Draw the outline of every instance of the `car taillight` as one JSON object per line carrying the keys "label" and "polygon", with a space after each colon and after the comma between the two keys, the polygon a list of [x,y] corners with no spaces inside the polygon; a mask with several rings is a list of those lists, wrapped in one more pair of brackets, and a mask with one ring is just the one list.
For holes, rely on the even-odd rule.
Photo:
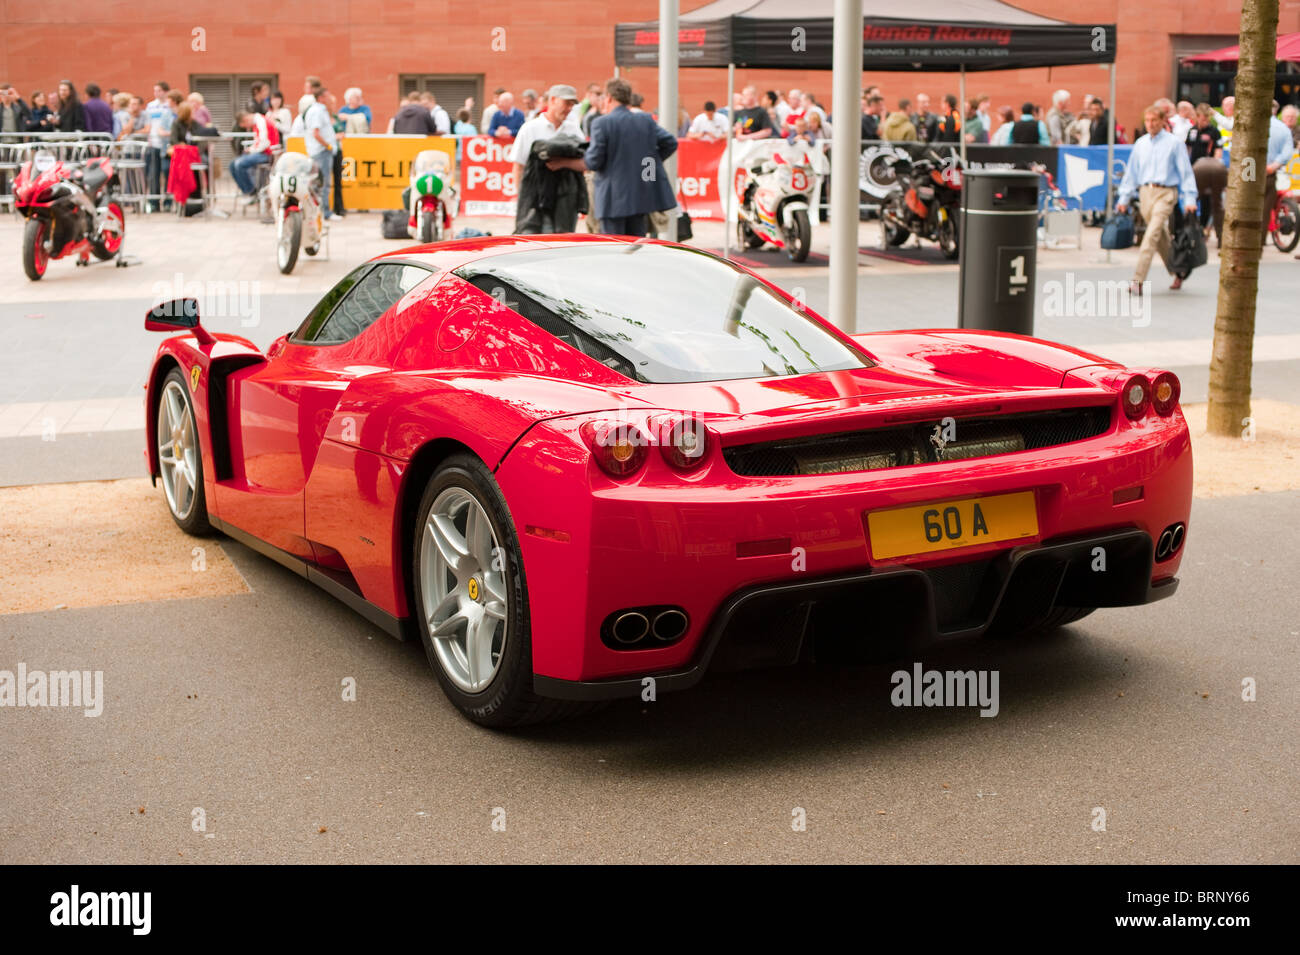
{"label": "car taillight", "polygon": [[1177,406],[1180,395],[1180,383],[1178,377],[1171,372],[1165,371],[1158,374],[1151,383],[1151,404],[1157,414],[1163,417],[1167,417],[1171,415]]}
{"label": "car taillight", "polygon": [[633,474],[643,466],[648,456],[648,442],[645,435],[634,425],[609,422],[586,422],[580,429],[580,434],[600,468],[612,477],[622,478]]}
{"label": "car taillight", "polygon": [[660,450],[666,462],[671,466],[680,470],[692,470],[704,461],[708,445],[708,433],[703,421],[693,416],[667,418],[660,426]]}
{"label": "car taillight", "polygon": [[1124,383],[1121,393],[1121,402],[1127,416],[1134,420],[1140,419],[1145,413],[1149,405],[1151,389],[1150,383],[1144,375],[1133,375]]}

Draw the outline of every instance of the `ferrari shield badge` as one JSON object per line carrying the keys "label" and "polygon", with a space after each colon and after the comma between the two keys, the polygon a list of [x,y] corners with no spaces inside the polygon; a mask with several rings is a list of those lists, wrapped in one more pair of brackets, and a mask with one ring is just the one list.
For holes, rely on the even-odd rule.
{"label": "ferrari shield badge", "polygon": [[190,376],[191,391],[196,391],[199,381],[201,373],[201,369],[199,365],[195,364],[191,369]]}

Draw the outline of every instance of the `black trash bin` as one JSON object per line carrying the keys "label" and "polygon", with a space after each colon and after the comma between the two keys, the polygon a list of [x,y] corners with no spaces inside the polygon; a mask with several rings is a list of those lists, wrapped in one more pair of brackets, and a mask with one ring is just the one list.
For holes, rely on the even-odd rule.
{"label": "black trash bin", "polygon": [[960,224],[959,327],[1033,335],[1036,262],[1039,174],[1020,170],[970,170],[964,174],[962,215]]}

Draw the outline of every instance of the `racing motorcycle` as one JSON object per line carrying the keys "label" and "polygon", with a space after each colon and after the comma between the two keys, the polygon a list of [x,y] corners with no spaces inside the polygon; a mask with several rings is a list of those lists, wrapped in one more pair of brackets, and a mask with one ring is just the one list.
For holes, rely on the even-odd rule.
{"label": "racing motorcycle", "polygon": [[278,159],[268,183],[268,192],[272,207],[276,212],[276,235],[277,263],[281,273],[290,274],[296,263],[300,247],[309,256],[317,255],[325,230],[322,205],[317,191],[320,185],[320,174],[314,162],[303,153],[285,151]]}
{"label": "racing motorcycle", "polygon": [[891,161],[896,185],[881,206],[881,220],[886,243],[893,247],[902,246],[912,234],[922,239],[936,242],[945,258],[954,260],[959,254],[957,217],[961,204],[962,172],[959,166],[944,159],[936,150],[928,149],[914,160],[896,155]]}
{"label": "racing motorcycle", "polygon": [[[13,191],[16,209],[26,219],[22,248],[23,267],[28,278],[35,282],[43,277],[50,260],[76,255],[78,265],[88,265],[90,255],[104,261],[118,256],[124,240],[125,220],[121,205],[113,195],[118,180],[110,161],[104,157],[91,158],[80,168],[74,168],[47,152],[37,151],[22,167],[14,182]],[[126,265],[119,257],[117,265]]]}
{"label": "racing motorcycle", "polygon": [[744,166],[735,171],[734,186],[738,202],[738,243],[741,248],[757,249],[767,242],[785,250],[789,260],[800,262],[807,260],[811,245],[810,202],[816,183],[814,166],[808,150],[784,147],[753,167]]}
{"label": "racing motorcycle", "polygon": [[409,186],[405,193],[405,202],[410,214],[409,226],[421,243],[440,241],[451,227],[454,216],[455,190],[450,184],[450,161],[447,153],[437,150],[422,150],[416,156],[411,167]]}

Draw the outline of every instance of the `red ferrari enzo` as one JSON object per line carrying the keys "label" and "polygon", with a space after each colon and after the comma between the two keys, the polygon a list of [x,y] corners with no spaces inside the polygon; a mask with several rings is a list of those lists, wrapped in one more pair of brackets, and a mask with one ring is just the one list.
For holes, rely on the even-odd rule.
{"label": "red ferrari enzo", "polygon": [[302,574],[396,637],[418,631],[445,694],[472,721],[499,727],[557,717],[605,698],[687,688],[712,669],[788,664],[895,641],[1042,631],[1106,607],[1146,604],[1174,593],[1190,507],[1193,462],[1176,377],[1167,371],[1126,368],[1080,350],[1020,336],[948,329],[846,335],[746,269],[694,248],[611,237],[539,236],[450,241],[382,255],[351,272],[264,354],[244,338],[204,330],[193,298],[158,305],[145,317],[148,329],[186,331],[161,343],[148,384],[148,466],[178,524],[193,535],[219,530]]}

